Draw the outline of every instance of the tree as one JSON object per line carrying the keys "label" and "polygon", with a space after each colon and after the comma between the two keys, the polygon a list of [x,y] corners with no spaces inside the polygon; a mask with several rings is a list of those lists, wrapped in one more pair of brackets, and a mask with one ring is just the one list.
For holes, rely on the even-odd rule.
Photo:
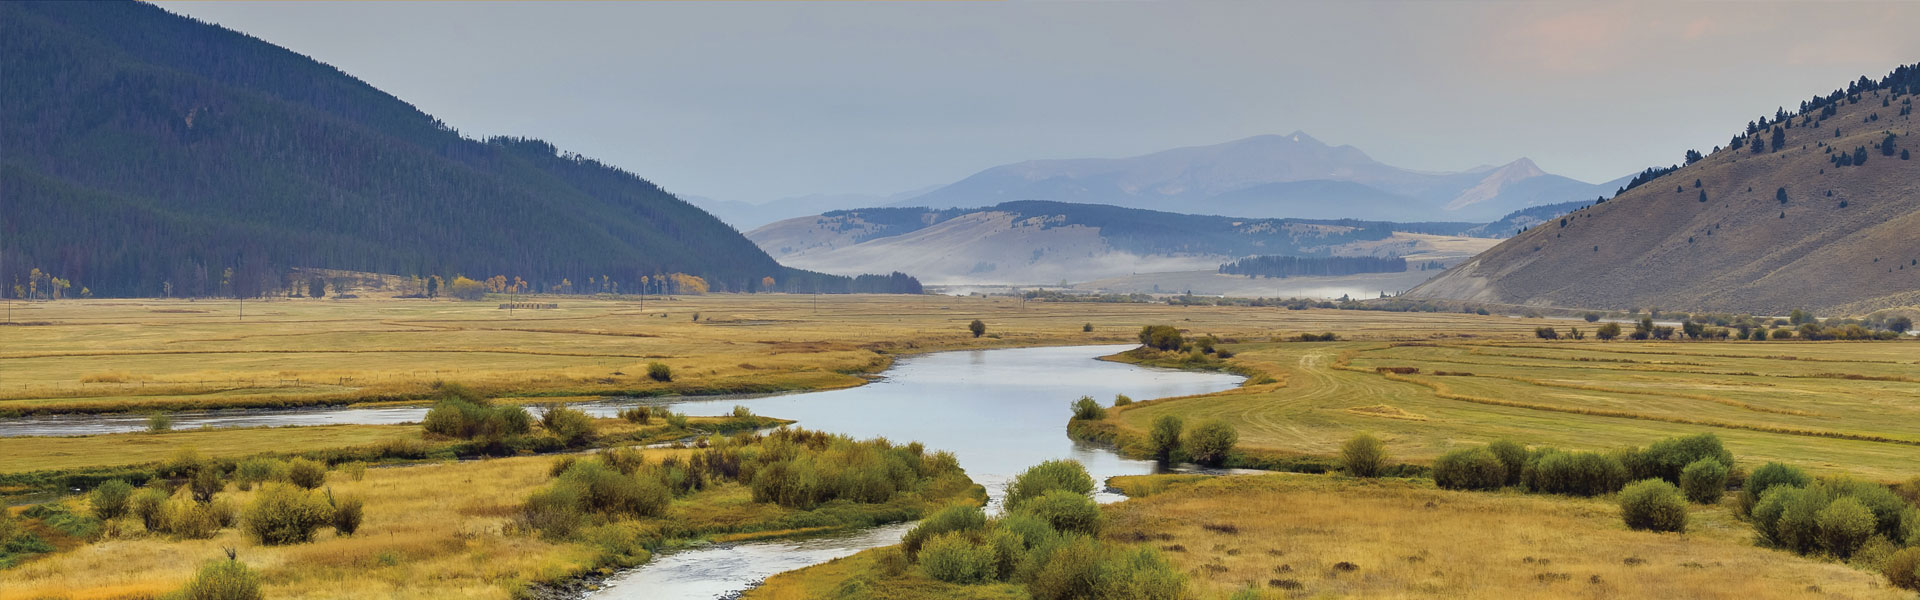
{"label": "tree", "polygon": [[765,292],[769,292],[773,291],[776,284],[776,282],[774,278],[770,276],[764,276],[761,280],[761,291]]}
{"label": "tree", "polygon": [[437,297],[441,281],[440,277],[436,275],[428,278],[426,284],[426,294],[428,298],[433,298]]}
{"label": "tree", "polygon": [[1703,159],[1704,157],[1699,151],[1690,149],[1685,152],[1685,164],[1691,165]]}
{"label": "tree", "polygon": [[1602,340],[1612,340],[1618,337],[1621,333],[1621,326],[1617,323],[1605,323],[1598,327],[1595,333],[1596,337]]}
{"label": "tree", "polygon": [[1704,203],[1708,201],[1708,197],[1704,190],[1701,190],[1698,195],[1698,202]]}
{"label": "tree", "polygon": [[1171,325],[1152,325],[1143,327],[1140,335],[1140,339],[1143,346],[1165,351],[1177,350],[1184,344],[1184,340],[1179,330]]}
{"label": "tree", "polygon": [[1221,419],[1212,419],[1195,427],[1184,434],[1184,445],[1187,453],[1194,462],[1206,466],[1219,466],[1224,463],[1238,440],[1238,434],[1232,425]]}
{"label": "tree", "polygon": [[1546,340],[1553,340],[1558,339],[1559,336],[1553,327],[1538,327],[1535,332],[1536,337]]}
{"label": "tree", "polygon": [[1880,150],[1883,156],[1893,156],[1895,152],[1896,148],[1895,142],[1896,138],[1895,134],[1888,133],[1880,145]]}
{"label": "tree", "polygon": [[986,331],[986,326],[984,322],[978,319],[975,319],[969,324],[968,329],[975,338],[981,337]]}
{"label": "tree", "polygon": [[1912,328],[1912,318],[1905,316],[1898,316],[1887,321],[1886,328],[1897,333],[1904,333]]}
{"label": "tree", "polygon": [[1600,313],[1594,312],[1588,312],[1583,316],[1584,320],[1590,323],[1597,322],[1601,317]]}
{"label": "tree", "polygon": [[1164,414],[1154,420],[1149,433],[1149,451],[1155,459],[1163,462],[1171,460],[1181,445],[1181,435],[1184,425],[1180,417],[1170,414]]}
{"label": "tree", "polygon": [[315,276],[310,279],[308,283],[308,296],[312,298],[323,298],[326,294],[326,286],[325,281],[321,277]]}
{"label": "tree", "polygon": [[1772,129],[1771,145],[1775,152],[1784,148],[1786,141],[1786,135],[1783,127],[1776,127]]}
{"label": "tree", "polygon": [[1359,477],[1377,477],[1385,470],[1387,457],[1384,445],[1379,439],[1367,434],[1359,434],[1344,443],[1341,450],[1340,464],[1348,475]]}

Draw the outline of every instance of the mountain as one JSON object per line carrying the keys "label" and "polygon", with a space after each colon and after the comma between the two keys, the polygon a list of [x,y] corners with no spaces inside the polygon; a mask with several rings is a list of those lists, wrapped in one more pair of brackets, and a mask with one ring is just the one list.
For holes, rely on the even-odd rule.
{"label": "mountain", "polygon": [[410,105],[332,67],[258,39],[135,2],[0,2],[0,161],[0,189],[5,189],[4,223],[0,223],[0,275],[7,293],[28,283],[31,268],[71,282],[71,295],[254,295],[285,289],[291,269],[303,267],[414,275],[520,276],[542,290],[565,281],[609,277],[635,290],[642,276],[681,272],[703,277],[718,290],[758,290],[769,276],[779,289],[846,291],[854,280],[785,268],[727,225],[631,173],[528,138],[470,139]]}
{"label": "mountain", "polygon": [[748,237],[786,264],[833,273],[903,270],[933,282],[949,284],[1074,282],[1143,273],[1182,271],[1216,271],[1222,263],[1249,256],[1396,256],[1415,252],[1419,242],[1401,231],[1449,236],[1474,225],[1467,223],[1426,223],[1406,224],[1345,220],[1261,219],[1191,215],[1112,206],[1044,201],[1018,201],[971,209],[880,208],[840,211],[776,222],[748,233]]}
{"label": "mountain", "polygon": [[1614,190],[1604,184],[1591,184],[1544,172],[1528,159],[1456,173],[1433,173],[1404,169],[1380,163],[1352,145],[1329,146],[1301,131],[1286,135],[1262,135],[1216,145],[1181,148],[1128,158],[1035,160],[989,168],[950,185],[892,204],[896,206],[961,207],[1030,199],[1103,204],[1198,214],[1227,214],[1263,218],[1361,218],[1412,221],[1417,220],[1486,221],[1520,208],[1594,197]]}
{"label": "mountain", "polygon": [[734,200],[721,200],[698,196],[684,195],[680,197],[742,231],[746,231],[780,220],[832,211],[885,205],[928,192],[938,186],[931,186],[910,191],[886,195],[852,194],[816,194],[778,198],[767,202],[757,203]]}
{"label": "mountain", "polygon": [[1792,114],[1781,111],[1753,122],[1725,148],[1671,169],[1650,169],[1616,197],[1531,228],[1409,292],[1409,296],[1520,304],[1616,309],[1651,308],[1783,314],[1797,308],[1833,313],[1863,313],[1884,308],[1920,304],[1920,212],[1920,162],[1909,159],[1915,149],[1913,104],[1920,87],[1920,64],[1903,66],[1878,81],[1862,78],[1830,94],[1813,97]]}
{"label": "mountain", "polygon": [[1521,209],[1508,214],[1498,220],[1463,231],[1462,235],[1477,237],[1490,237],[1499,238],[1512,236],[1538,225],[1553,220],[1594,203],[1594,201],[1575,201],[1563,203],[1538,206]]}

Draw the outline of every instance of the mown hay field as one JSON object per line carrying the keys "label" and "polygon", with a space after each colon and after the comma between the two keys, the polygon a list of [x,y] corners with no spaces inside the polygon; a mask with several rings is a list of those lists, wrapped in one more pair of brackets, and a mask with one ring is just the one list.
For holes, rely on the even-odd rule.
{"label": "mown hay field", "polygon": [[1272,343],[1235,346],[1237,365],[1270,374],[1276,381],[1206,396],[1141,403],[1114,411],[1108,420],[1136,436],[1163,414],[1194,420],[1223,417],[1237,427],[1243,449],[1331,457],[1341,442],[1362,431],[1380,435],[1396,458],[1420,463],[1453,448],[1508,438],[1530,445],[1585,449],[1643,446],[1657,439],[1706,432],[1718,434],[1744,462],[1782,461],[1827,473],[1845,472],[1881,480],[1907,480],[1920,472],[1920,344],[1909,342],[1753,342],[1441,341],[1427,342]]}

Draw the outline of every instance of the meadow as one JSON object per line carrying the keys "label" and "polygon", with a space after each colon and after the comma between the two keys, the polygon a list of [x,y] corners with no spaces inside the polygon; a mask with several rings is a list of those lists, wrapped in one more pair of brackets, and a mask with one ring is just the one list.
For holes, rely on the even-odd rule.
{"label": "meadow", "polygon": [[1123,440],[1139,440],[1157,417],[1175,414],[1190,423],[1220,417],[1236,427],[1243,452],[1268,456],[1332,457],[1341,441],[1368,431],[1383,439],[1396,460],[1423,463],[1449,450],[1508,438],[1524,444],[1595,450],[1644,445],[1662,438],[1706,432],[1720,436],[1734,453],[1755,464],[1777,460],[1825,473],[1848,473],[1884,481],[1905,481],[1920,471],[1920,362],[1913,342],[1692,342],[1437,340],[1418,342],[1259,343],[1223,346],[1236,352],[1229,364],[1265,375],[1271,382],[1206,396],[1142,402],[1113,410],[1105,421]]}

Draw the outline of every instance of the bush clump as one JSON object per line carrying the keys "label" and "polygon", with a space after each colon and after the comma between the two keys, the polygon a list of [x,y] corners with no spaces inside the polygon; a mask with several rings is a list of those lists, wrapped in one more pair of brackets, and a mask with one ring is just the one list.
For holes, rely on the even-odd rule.
{"label": "bush clump", "polygon": [[317,489],[326,483],[327,476],[327,469],[325,465],[316,461],[303,458],[296,458],[289,462],[286,473],[286,481],[307,490]]}
{"label": "bush clump", "polygon": [[1062,489],[1054,489],[1021,505],[1020,511],[1038,518],[1048,524],[1053,530],[1064,533],[1077,533],[1092,536],[1099,535],[1103,522],[1098,505],[1086,495]]}
{"label": "bush clump", "polygon": [[524,408],[519,406],[495,406],[473,390],[456,384],[444,384],[439,388],[438,399],[422,421],[423,428],[429,433],[460,439],[481,439],[498,441],[513,436],[525,434],[531,429],[532,418]]}
{"label": "bush clump", "polygon": [[1113,406],[1116,407],[1128,406],[1134,402],[1130,397],[1124,394],[1117,394],[1113,402]]}
{"label": "bush clump", "polygon": [[264,485],[248,507],[242,520],[245,530],[264,545],[281,545],[310,542],[318,529],[331,521],[331,508],[326,501],[307,490],[287,484],[271,483]]}
{"label": "bush clump", "polygon": [[1795,467],[1775,462],[1769,462],[1753,471],[1747,478],[1740,494],[1740,506],[1742,515],[1752,515],[1757,505],[1767,490],[1775,486],[1782,485],[1793,487],[1803,487],[1809,484],[1811,479],[1805,472]]}
{"label": "bush clump", "polygon": [[1686,466],[1682,471],[1679,478],[1680,486],[1689,501],[1701,504],[1718,504],[1725,492],[1729,475],[1727,467],[1714,458],[1702,458]]}
{"label": "bush clump", "polygon": [[1724,446],[1717,436],[1712,434],[1700,434],[1691,436],[1671,438],[1656,442],[1644,450],[1633,453],[1630,475],[1636,479],[1659,478],[1678,485],[1681,473],[1688,465],[1703,459],[1713,459],[1725,468],[1734,465],[1734,457]]}
{"label": "bush clump", "polygon": [[1178,329],[1169,325],[1150,325],[1143,327],[1139,335],[1140,342],[1143,346],[1162,351],[1171,351],[1178,350],[1185,345],[1185,340]]}
{"label": "bush clump", "polygon": [[147,486],[134,493],[129,500],[129,510],[133,516],[141,522],[145,530],[151,532],[160,532],[166,529],[167,509],[170,496],[165,490]]}
{"label": "bush clump", "polygon": [[980,583],[996,576],[998,571],[993,548],[977,543],[967,532],[955,531],[936,535],[926,543],[919,553],[919,560],[922,568],[929,577],[941,581],[960,584]]}
{"label": "bush clump", "polygon": [[1505,478],[1504,485],[1517,485],[1521,483],[1523,472],[1529,458],[1529,451],[1526,446],[1514,441],[1506,439],[1501,439],[1489,444],[1487,448],[1500,460],[1505,471]]}
{"label": "bush clump", "polygon": [[1348,475],[1358,477],[1377,477],[1385,470],[1388,457],[1384,445],[1380,440],[1369,434],[1359,434],[1350,439],[1342,445],[1340,457],[1340,466]]}
{"label": "bush clump", "polygon": [[1488,446],[1449,451],[1434,461],[1432,472],[1436,485],[1444,489],[1467,490],[1495,490],[1505,485],[1507,478],[1506,466]]}
{"label": "bush clump", "polygon": [[595,436],[595,428],[593,418],[580,410],[563,406],[553,405],[546,408],[542,414],[541,422],[544,429],[568,447],[581,447],[592,441]]}
{"label": "bush clump", "polygon": [[1073,419],[1084,420],[1100,420],[1106,418],[1106,409],[1090,396],[1082,396],[1072,404]]}
{"label": "bush clump", "polygon": [[102,483],[94,488],[89,495],[92,511],[96,517],[102,520],[110,520],[127,514],[129,498],[133,493],[133,487],[125,481],[116,479]]}
{"label": "bush clump", "polygon": [[1182,419],[1174,414],[1166,414],[1158,417],[1152,422],[1148,438],[1148,449],[1153,458],[1159,461],[1168,462],[1172,461],[1181,447],[1181,437],[1184,426]]}
{"label": "bush clump", "polygon": [[332,513],[330,523],[339,535],[350,536],[356,533],[362,523],[364,515],[364,501],[356,496],[344,496],[336,497],[329,493],[328,498]]}
{"label": "bush clump", "polygon": [[1660,479],[1645,479],[1628,485],[1619,493],[1619,503],[1624,522],[1630,529],[1670,532],[1683,532],[1687,526],[1688,516],[1686,502],[1679,489],[1672,484]]}
{"label": "bush clump", "polygon": [[1882,571],[1892,585],[1904,589],[1920,591],[1920,546],[1906,548],[1894,553],[1882,564]]}
{"label": "bush clump", "polygon": [[201,567],[194,577],[178,595],[182,600],[259,600],[263,598],[260,577],[243,563],[235,559],[211,561]]}
{"label": "bush clump", "polygon": [[1619,491],[1628,479],[1628,470],[1613,456],[1591,452],[1567,452],[1554,449],[1544,449],[1537,452],[1523,471],[1522,482],[1532,492],[1582,496],[1597,496]]}
{"label": "bush clump", "polygon": [[285,481],[287,477],[288,466],[286,462],[268,457],[255,457],[241,461],[236,467],[233,477],[237,486],[243,491],[250,490],[253,486],[272,481]]}
{"label": "bush clump", "polygon": [[1005,503],[1009,509],[1015,509],[1028,500],[1038,498],[1050,491],[1061,490],[1084,496],[1091,493],[1094,488],[1094,482],[1083,466],[1079,462],[1071,460],[1050,460],[1031,467],[1016,477],[1008,487]]}
{"label": "bush clump", "polygon": [[651,409],[646,406],[635,406],[635,407],[620,410],[617,414],[618,418],[634,423],[643,425],[647,424],[651,421],[652,413]]}
{"label": "bush clump", "polygon": [[1834,556],[1843,559],[1849,557],[1875,533],[1876,525],[1873,513],[1857,499],[1852,497],[1842,497],[1831,502],[1815,514],[1814,523],[1819,543],[1822,549]]}
{"label": "bush clump", "polygon": [[647,365],[647,376],[651,379],[658,382],[672,382],[672,369],[667,365],[660,362],[652,362]]}
{"label": "bush clump", "polygon": [[984,512],[978,506],[964,505],[955,505],[944,508],[923,519],[902,537],[902,548],[908,557],[914,557],[921,551],[922,547],[935,537],[944,534],[955,532],[973,532],[985,528],[987,521]]}
{"label": "bush clump", "polygon": [[1238,440],[1238,434],[1232,425],[1221,419],[1211,419],[1194,427],[1183,435],[1185,451],[1190,459],[1199,464],[1206,466],[1220,466],[1226,461]]}

